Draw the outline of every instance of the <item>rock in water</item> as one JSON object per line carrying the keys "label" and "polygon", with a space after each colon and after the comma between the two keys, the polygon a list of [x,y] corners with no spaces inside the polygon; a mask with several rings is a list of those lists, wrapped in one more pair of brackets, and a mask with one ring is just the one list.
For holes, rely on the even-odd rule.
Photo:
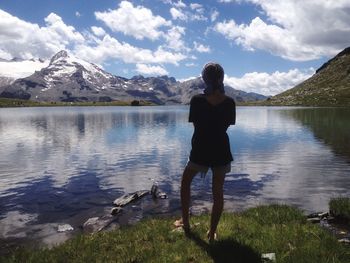
{"label": "rock in water", "polygon": [[157,183],[154,183],[151,188],[151,191],[150,192],[153,198],[155,199],[159,198],[161,199],[165,199],[167,198],[167,194],[164,192],[160,192],[159,188]]}
{"label": "rock in water", "polygon": [[134,193],[130,194],[126,194],[114,200],[113,204],[116,206],[122,207],[130,203],[131,202],[141,198],[146,195],[150,193],[149,192],[148,190],[140,190],[142,191],[137,191]]}
{"label": "rock in water", "polygon": [[151,188],[151,194],[153,198],[157,198],[158,188],[158,187],[157,183],[154,183]]}
{"label": "rock in water", "polygon": [[158,198],[163,199],[167,199],[167,194],[164,192],[158,192],[157,197]]}
{"label": "rock in water", "polygon": [[74,229],[71,225],[67,224],[61,224],[63,225],[58,225],[58,227],[57,231],[60,232],[65,232],[74,230]]}

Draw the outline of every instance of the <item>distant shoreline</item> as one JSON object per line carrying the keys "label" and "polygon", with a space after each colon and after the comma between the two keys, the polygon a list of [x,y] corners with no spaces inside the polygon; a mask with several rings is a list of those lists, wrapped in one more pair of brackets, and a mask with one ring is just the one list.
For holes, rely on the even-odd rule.
{"label": "distant shoreline", "polygon": [[148,101],[143,100],[123,101],[100,102],[40,102],[28,100],[14,99],[0,98],[0,108],[9,108],[32,107],[62,107],[89,106],[153,106],[157,105],[153,103]]}
{"label": "distant shoreline", "polygon": [[[27,100],[16,99],[0,98],[0,108],[9,108],[32,107],[59,107],[94,106],[169,106],[165,104],[163,105],[156,104],[152,102],[144,100],[122,101],[98,102],[42,102]],[[276,107],[325,107],[323,108],[330,107],[335,107],[339,108],[346,107],[350,107],[347,105],[299,105],[285,104],[287,105],[278,104],[274,105],[274,104],[268,101],[254,101],[250,102],[236,102],[237,106],[253,106]],[[183,105],[182,103],[177,105]]]}

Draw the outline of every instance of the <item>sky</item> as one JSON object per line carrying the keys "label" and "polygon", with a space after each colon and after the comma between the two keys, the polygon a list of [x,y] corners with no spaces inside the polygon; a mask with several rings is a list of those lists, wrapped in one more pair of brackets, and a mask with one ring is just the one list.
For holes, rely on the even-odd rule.
{"label": "sky", "polygon": [[247,92],[255,92],[266,95],[274,95],[293,87],[311,76],[325,62],[350,45],[350,0],[208,0],[204,1],[140,0],[119,1],[115,0],[94,1],[90,0],[25,0],[0,0],[0,58],[8,60],[17,57],[25,59],[37,58],[48,59],[57,52],[64,49],[77,57],[96,64],[112,74],[129,78],[135,75],[154,76],[165,75],[172,76],[181,81],[199,76],[205,63],[212,61],[220,63],[225,71],[225,84]]}

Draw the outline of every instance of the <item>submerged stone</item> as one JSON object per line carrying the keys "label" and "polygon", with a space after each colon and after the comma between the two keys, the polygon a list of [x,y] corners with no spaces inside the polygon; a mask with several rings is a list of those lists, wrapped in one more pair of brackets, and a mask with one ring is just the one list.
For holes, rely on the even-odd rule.
{"label": "submerged stone", "polygon": [[110,224],[116,220],[116,217],[115,217],[111,215],[105,215],[101,217],[96,217],[90,218],[83,224],[83,228],[85,232],[93,233],[98,232],[107,228]]}
{"label": "submerged stone", "polygon": [[115,215],[119,213],[123,210],[121,207],[115,207],[111,209],[111,215]]}
{"label": "submerged stone", "polygon": [[307,221],[313,223],[320,223],[320,221],[321,221],[319,217],[314,217],[316,218],[308,218]]}

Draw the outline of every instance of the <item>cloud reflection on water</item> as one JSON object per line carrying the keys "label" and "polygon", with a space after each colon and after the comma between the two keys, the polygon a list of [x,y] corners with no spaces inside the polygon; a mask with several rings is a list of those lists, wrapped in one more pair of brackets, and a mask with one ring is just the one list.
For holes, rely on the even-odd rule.
{"label": "cloud reflection on water", "polygon": [[[30,223],[48,223],[60,221],[80,225],[89,217],[105,212],[113,199],[123,194],[143,189],[150,189],[153,182],[157,181],[162,189],[169,193],[169,200],[157,204],[147,201],[141,203],[143,210],[133,209],[139,219],[147,214],[178,213],[180,208],[179,196],[180,178],[190,150],[190,142],[193,129],[191,124],[187,122],[188,114],[188,107],[184,106],[170,107],[120,107],[0,109],[0,147],[5,154],[0,155],[0,216],[3,220],[18,212],[26,217],[31,217]],[[225,186],[225,209],[236,210],[259,204],[278,202],[293,204],[310,211],[326,209],[329,198],[335,195],[349,194],[350,184],[350,168],[339,151],[334,154],[334,144],[324,143],[327,139],[320,140],[304,122],[299,119],[306,115],[311,122],[310,109],[290,108],[240,107],[237,111],[237,125],[228,129],[235,160],[232,166],[232,173],[227,175]],[[204,180],[196,176],[193,185],[193,205],[199,209],[209,209],[211,205],[211,178],[209,174]]]}

